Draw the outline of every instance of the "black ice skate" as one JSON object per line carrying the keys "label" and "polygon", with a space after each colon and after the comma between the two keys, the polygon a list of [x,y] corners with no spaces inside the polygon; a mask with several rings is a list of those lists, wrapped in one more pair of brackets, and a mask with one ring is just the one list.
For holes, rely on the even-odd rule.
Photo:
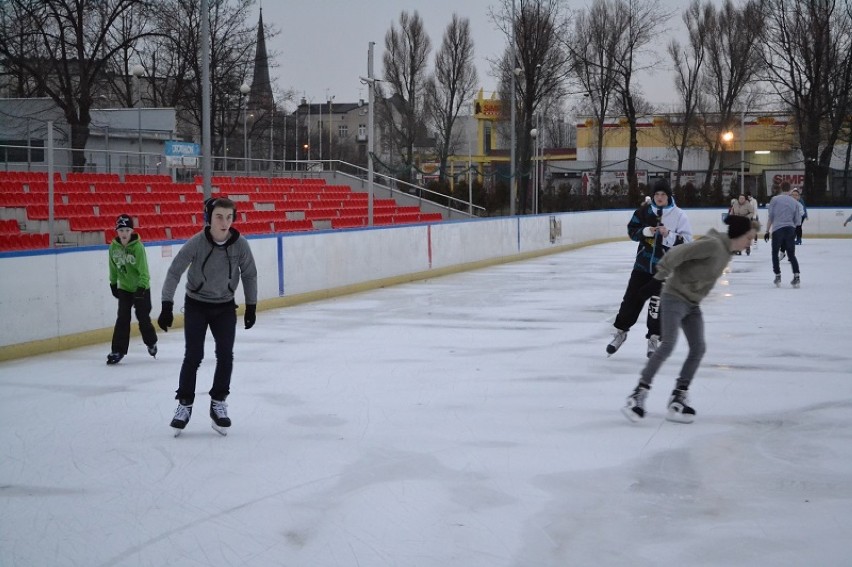
{"label": "black ice skate", "polygon": [[192,404],[186,404],[180,401],[170,425],[174,430],[174,436],[177,437],[180,435],[190,419],[192,412]]}
{"label": "black ice skate", "polygon": [[225,401],[211,400],[210,412],[210,416],[212,420],[212,428],[223,436],[228,434],[228,429],[231,425],[231,421],[227,414],[227,405]]}
{"label": "black ice skate", "polygon": [[774,284],[776,287],[780,287],[781,283],[781,275],[779,274],[775,275]]}
{"label": "black ice skate", "polygon": [[797,288],[801,287],[800,286],[800,276],[798,273],[794,274],[793,280],[791,282],[792,287]]}
{"label": "black ice skate", "polygon": [[149,346],[147,348],[149,355],[156,359],[156,357],[158,353],[158,348],[156,344]]}
{"label": "black ice skate", "polygon": [[627,399],[627,403],[621,410],[624,415],[631,421],[635,422],[639,421],[645,417],[645,411],[644,407],[646,398],[650,389],[646,386],[641,384],[638,385]]}
{"label": "black ice skate", "polygon": [[670,398],[668,406],[667,420],[680,423],[693,423],[696,414],[695,410],[689,406],[686,390],[682,390],[674,389]]}
{"label": "black ice skate", "polygon": [[615,333],[611,342],[607,345],[606,350],[609,356],[615,353],[626,340],[628,332],[623,330],[619,330]]}
{"label": "black ice skate", "polygon": [[647,357],[651,358],[659,347],[661,342],[660,335],[652,335],[648,338],[647,353]]}
{"label": "black ice skate", "polygon": [[124,355],[120,353],[113,353],[108,354],[106,364],[109,365],[115,365],[123,359]]}

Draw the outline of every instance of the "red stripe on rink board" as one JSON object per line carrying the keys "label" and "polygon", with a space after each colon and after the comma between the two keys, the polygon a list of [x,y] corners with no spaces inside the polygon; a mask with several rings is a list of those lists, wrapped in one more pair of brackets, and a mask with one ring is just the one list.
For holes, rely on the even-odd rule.
{"label": "red stripe on rink board", "polygon": [[432,253],[431,230],[431,225],[427,225],[427,236],[428,258],[428,264],[430,270],[432,266]]}

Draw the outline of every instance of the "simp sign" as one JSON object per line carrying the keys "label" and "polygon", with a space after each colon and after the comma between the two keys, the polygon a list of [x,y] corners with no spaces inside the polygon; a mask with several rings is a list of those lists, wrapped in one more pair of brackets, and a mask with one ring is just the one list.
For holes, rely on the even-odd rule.
{"label": "simp sign", "polygon": [[183,168],[198,168],[198,158],[200,155],[200,147],[197,143],[173,141],[165,141],[165,156],[168,167]]}
{"label": "simp sign", "polygon": [[769,190],[775,185],[779,185],[783,182],[789,182],[791,186],[800,188],[804,185],[805,179],[805,170],[767,170],[763,173],[765,174],[766,185]]}

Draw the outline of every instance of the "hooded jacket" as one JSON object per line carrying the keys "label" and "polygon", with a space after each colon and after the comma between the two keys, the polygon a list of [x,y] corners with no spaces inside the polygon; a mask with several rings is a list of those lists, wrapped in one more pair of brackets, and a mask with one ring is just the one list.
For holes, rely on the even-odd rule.
{"label": "hooded jacket", "polygon": [[[642,205],[634,212],[627,226],[627,231],[630,238],[638,243],[634,270],[639,270],[651,274],[655,273],[657,264],[666,252],[675,245],[693,241],[691,225],[684,211],[676,206],[673,198],[669,196],[669,203],[660,209],[653,201],[648,205]],[[663,224],[669,229],[669,233],[664,239],[659,233],[650,237],[644,229],[648,227],[655,227]]]}
{"label": "hooded jacket", "polygon": [[116,285],[119,289],[133,293],[140,289],[150,289],[150,277],[146,253],[139,234],[133,233],[126,247],[117,236],[111,242],[108,250],[109,262],[109,280],[111,285]]}
{"label": "hooded jacket", "polygon": [[711,228],[704,238],[675,248],[668,252],[657,265],[657,271],[653,278],[664,281],[662,292],[674,295],[692,304],[699,304],[709,293],[731,259],[730,237]]}
{"label": "hooded jacket", "polygon": [[229,239],[222,245],[215,243],[211,237],[209,226],[189,239],[176,255],[168,271],[162,292],[162,301],[173,301],[174,294],[182,275],[188,268],[186,288],[187,297],[207,303],[226,303],[233,300],[235,292],[242,278],[246,304],[253,305],[257,304],[257,270],[248,241],[235,229],[231,227]]}

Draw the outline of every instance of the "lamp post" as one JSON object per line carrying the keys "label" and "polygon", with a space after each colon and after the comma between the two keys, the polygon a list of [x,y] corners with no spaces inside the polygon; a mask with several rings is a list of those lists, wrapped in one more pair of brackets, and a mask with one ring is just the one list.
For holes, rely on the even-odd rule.
{"label": "lamp post", "polygon": [[741,126],[740,149],[741,158],[740,179],[740,194],[745,194],[744,185],[744,178],[745,156],[744,150],[745,136],[744,117],[745,109],[745,105],[741,110]]}
{"label": "lamp post", "polygon": [[137,141],[139,161],[139,173],[144,173],[143,169],[142,138],[141,134],[142,124],[142,116],[141,109],[142,105],[141,90],[141,77],[144,73],[144,68],[138,64],[132,67],[131,72],[134,77],[134,82],[136,94],[136,100],[134,105],[137,106]]}
{"label": "lamp post", "polygon": [[336,96],[332,95],[328,100],[328,114],[329,118],[328,125],[329,129],[328,152],[328,157],[330,161],[333,158],[332,151],[333,123],[333,116],[332,112],[333,102]]}
{"label": "lamp post", "polygon": [[468,150],[468,186],[469,208],[469,216],[473,216],[472,193],[472,161],[471,138],[470,131],[475,122],[472,102],[470,105],[470,118],[466,129]]}
{"label": "lamp post", "polygon": [[[533,214],[538,214],[538,164],[537,160],[538,154],[538,138],[539,132],[538,128],[532,128],[530,134],[533,144],[533,154],[532,159],[533,173],[532,177],[533,193]],[[537,124],[537,117],[533,119]]]}
{"label": "lamp post", "polygon": [[[730,144],[734,137],[734,133],[729,130],[722,133],[722,140],[723,142],[720,154],[719,177],[720,187],[724,196],[723,168],[724,164],[723,165],[725,149],[724,143]],[[729,195],[730,193],[730,186],[729,188]]]}
{"label": "lamp post", "polygon": [[244,100],[250,91],[250,86],[244,83],[240,87],[241,99],[241,103],[243,107],[243,112],[244,156],[244,171],[248,174],[248,146],[247,123],[247,101]]}
{"label": "lamp post", "polygon": [[[516,215],[516,207],[515,203],[517,195],[515,163],[516,159],[516,88],[517,78],[521,70],[515,66],[511,75],[511,106],[510,121],[511,125],[510,170],[510,216]],[[516,52],[517,50],[515,32],[516,24],[516,15],[515,0],[512,0],[511,25],[511,65],[516,65],[517,56]]]}

